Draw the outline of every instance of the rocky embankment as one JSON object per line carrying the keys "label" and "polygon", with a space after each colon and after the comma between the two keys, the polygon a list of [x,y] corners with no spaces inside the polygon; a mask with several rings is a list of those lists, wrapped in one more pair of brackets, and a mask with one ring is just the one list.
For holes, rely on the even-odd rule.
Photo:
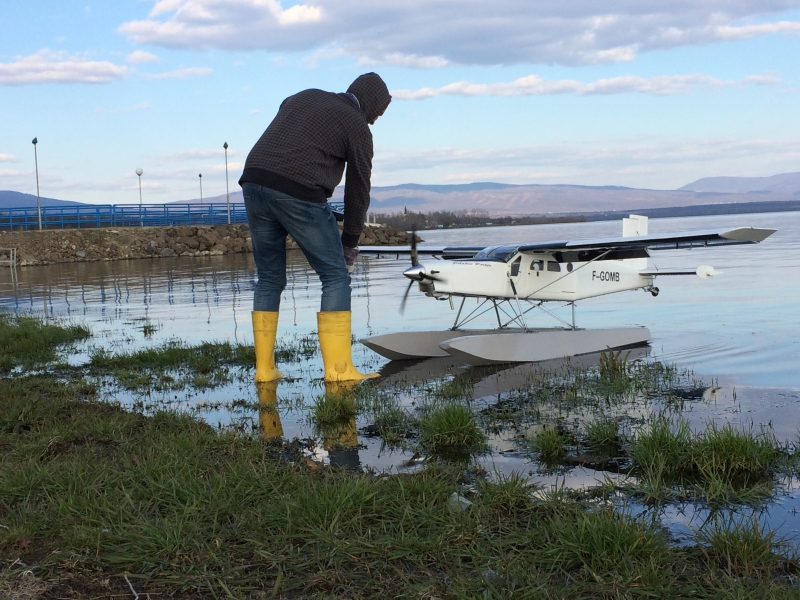
{"label": "rocky embankment", "polygon": [[[66,229],[37,231],[0,231],[0,248],[17,248],[18,266],[59,263],[186,256],[192,257],[252,252],[248,224],[233,224],[212,226],[146,227],[90,229]],[[359,243],[363,245],[400,245],[410,243],[410,234],[387,227],[366,227]],[[287,243],[288,248],[296,248],[296,244],[290,238]]]}

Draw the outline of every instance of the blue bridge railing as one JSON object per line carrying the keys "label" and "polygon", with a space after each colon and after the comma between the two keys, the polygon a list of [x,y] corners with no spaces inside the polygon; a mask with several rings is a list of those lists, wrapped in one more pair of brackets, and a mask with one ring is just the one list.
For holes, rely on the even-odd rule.
{"label": "blue bridge railing", "polygon": [[[155,226],[206,225],[228,224],[228,208],[226,203],[208,203],[206,204],[180,204],[136,205],[124,204],[108,205],[50,206],[41,208],[43,229]],[[30,230],[39,228],[37,207],[21,207],[19,208],[0,208],[0,230]],[[247,218],[244,203],[230,203],[230,223],[247,222]],[[343,210],[341,204],[332,203],[331,207],[336,213]]]}

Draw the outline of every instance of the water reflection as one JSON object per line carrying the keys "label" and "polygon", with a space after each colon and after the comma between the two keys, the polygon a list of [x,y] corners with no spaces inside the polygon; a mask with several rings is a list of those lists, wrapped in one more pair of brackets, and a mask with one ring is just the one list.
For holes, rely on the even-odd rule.
{"label": "water reflection", "polygon": [[283,428],[279,412],[277,392],[279,381],[271,381],[269,382],[256,383],[259,406],[259,417],[260,429],[262,436],[266,439],[272,439],[284,436]]}

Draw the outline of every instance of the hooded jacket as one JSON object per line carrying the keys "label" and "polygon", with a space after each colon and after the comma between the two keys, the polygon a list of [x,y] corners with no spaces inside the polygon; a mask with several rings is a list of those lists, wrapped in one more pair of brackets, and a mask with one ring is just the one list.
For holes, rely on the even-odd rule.
{"label": "hooded jacket", "polygon": [[305,90],[285,99],[279,109],[278,113],[249,153],[239,185],[249,182],[272,188],[296,198],[312,202],[326,202],[341,181],[346,164],[345,192],[344,197],[345,212],[342,242],[345,247],[356,247],[362,230],[366,213],[369,207],[373,148],[372,136],[369,127],[387,108],[391,100],[387,86],[377,74],[369,73],[360,76],[351,84],[346,93],[338,94],[315,89]]}

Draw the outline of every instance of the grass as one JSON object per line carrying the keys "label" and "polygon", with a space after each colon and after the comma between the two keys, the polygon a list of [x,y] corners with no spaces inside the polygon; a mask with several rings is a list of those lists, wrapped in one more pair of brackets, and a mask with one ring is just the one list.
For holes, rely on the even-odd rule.
{"label": "grass", "polygon": [[764,577],[782,567],[782,559],[779,553],[788,551],[789,545],[773,531],[762,527],[756,518],[738,522],[729,518],[717,518],[702,528],[698,533],[697,538],[699,546],[709,564],[721,568],[729,577]]}
{"label": "grass", "polygon": [[600,418],[587,422],[586,427],[587,439],[590,444],[601,448],[614,447],[619,441],[619,425],[616,419],[605,417]]}
{"label": "grass", "polygon": [[[667,398],[678,376],[674,369],[610,355],[601,371],[552,373],[507,396],[487,414],[504,427],[556,419],[531,441],[539,452],[565,457],[584,444],[574,417],[584,415],[585,440],[593,448],[612,444],[626,452],[639,482],[636,488],[611,485],[603,497],[559,491],[543,493],[522,474],[486,478],[462,465],[433,460],[416,474],[385,476],[327,468],[306,459],[307,445],[255,436],[233,427],[221,431],[188,416],[156,411],[150,418],[95,399],[111,377],[132,386],[175,385],[185,373],[185,385],[199,387],[229,369],[253,365],[247,346],[173,344],[135,353],[94,355],[90,380],[81,369],[0,378],[0,598],[114,597],[231,598],[648,598],[797,598],[795,546],[753,520],[711,520],[687,544],[675,547],[653,514],[636,516],[624,503],[626,497],[642,498],[644,486],[667,501],[690,497],[719,506],[767,495],[775,475],[791,471],[793,457],[767,433],[713,424],[696,433],[681,419],[656,418],[631,437],[630,424],[619,416],[644,397]],[[352,425],[358,414],[368,417],[385,440],[418,447],[429,455],[462,458],[486,448],[485,415],[472,413],[470,379],[459,376],[439,383],[410,386],[401,391],[416,409],[404,408],[396,391],[382,391],[370,385],[325,394],[315,401],[310,418],[322,431],[326,449],[354,440]],[[455,491],[473,503],[464,510],[451,510],[448,500]],[[243,399],[218,401],[256,414],[260,406]],[[296,352],[313,352],[312,344],[297,340]],[[264,394],[269,407],[277,399]]]}
{"label": "grass", "polygon": [[62,325],[44,322],[39,319],[30,317],[15,317],[0,313],[0,373],[7,373],[17,367],[28,369],[43,366],[57,359],[59,348],[87,338],[91,335],[87,328],[77,325]]}
{"label": "grass", "polygon": [[530,438],[530,445],[532,449],[540,454],[543,462],[547,463],[551,463],[566,455],[566,447],[570,440],[568,436],[563,433],[554,425],[549,425],[544,427],[538,432]]}
{"label": "grass", "polygon": [[450,457],[467,456],[484,450],[486,446],[486,436],[478,425],[471,409],[467,406],[454,402],[444,402],[427,407],[419,417],[419,444],[423,450],[435,456]]}
{"label": "grass", "polygon": [[[258,437],[221,433],[187,416],[161,412],[147,418],[92,399],[95,390],[80,378],[67,383],[47,374],[0,380],[0,597],[18,597],[26,590],[40,597],[131,597],[128,580],[140,597],[219,598],[541,597],[550,598],[716,597],[788,597],[796,591],[787,577],[797,565],[779,544],[765,555],[763,545],[756,547],[751,531],[738,529],[705,536],[699,544],[674,548],[654,522],[555,494],[540,496],[521,476],[479,481],[466,511],[451,511],[447,500],[454,491],[462,492],[462,469],[432,465],[418,474],[381,477],[310,467],[299,453],[287,458],[286,448]],[[451,431],[472,433],[454,437],[462,443],[477,439],[471,413],[464,405],[446,404],[425,412],[429,423],[461,424]],[[342,406],[331,402],[331,419],[343,418]]]}
{"label": "grass", "polygon": [[772,435],[764,432],[756,433],[752,430],[738,430],[728,423],[720,426],[712,422],[703,431],[696,433],[691,431],[687,422],[681,419],[675,425],[662,416],[653,420],[648,428],[633,438],[629,450],[634,472],[641,479],[641,487],[653,501],[668,498],[671,488],[679,488],[712,504],[748,502],[762,499],[770,495],[774,487],[773,475],[789,470],[792,458],[787,448],[781,447]]}

